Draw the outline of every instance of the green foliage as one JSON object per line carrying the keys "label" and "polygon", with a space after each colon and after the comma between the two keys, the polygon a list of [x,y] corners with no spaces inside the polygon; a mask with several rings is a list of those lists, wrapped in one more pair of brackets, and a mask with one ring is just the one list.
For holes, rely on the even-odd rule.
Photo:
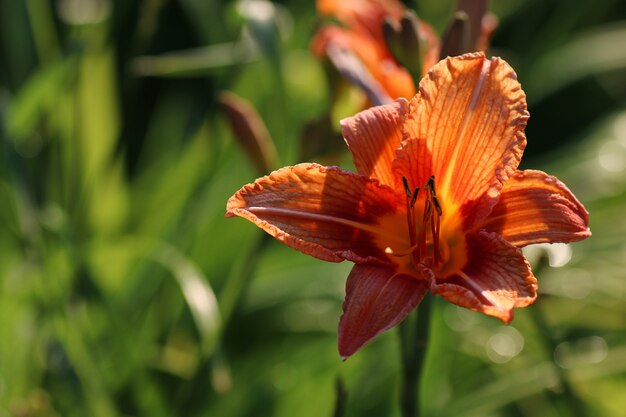
{"label": "green foliage", "polygon": [[[223,219],[226,198],[256,175],[218,110],[217,95],[227,89],[253,102],[273,137],[283,165],[300,161],[301,149],[336,149],[337,124],[330,133],[321,122],[333,119],[323,65],[307,51],[318,18],[313,1],[264,2],[81,0],[9,0],[0,7],[0,416],[330,416],[334,413],[337,377],[347,389],[346,416],[398,415],[399,345],[394,330],[384,335],[343,364],[336,350],[336,329],[349,265],[318,262],[277,244],[245,221]],[[621,0],[583,2],[530,0],[492,3],[502,23],[493,40],[493,52],[512,62],[528,95],[531,115],[526,167],[545,169],[567,183],[591,211],[592,238],[582,243],[548,249],[550,256],[567,258],[562,267],[540,267],[542,256],[534,256],[542,293],[536,306],[518,311],[512,326],[436,301],[421,409],[432,416],[623,416],[626,384],[626,218],[626,17]],[[408,2],[441,32],[452,10],[451,2],[427,1]],[[345,154],[332,152],[314,157],[321,163],[343,161]],[[299,143],[301,137],[325,144]]]}

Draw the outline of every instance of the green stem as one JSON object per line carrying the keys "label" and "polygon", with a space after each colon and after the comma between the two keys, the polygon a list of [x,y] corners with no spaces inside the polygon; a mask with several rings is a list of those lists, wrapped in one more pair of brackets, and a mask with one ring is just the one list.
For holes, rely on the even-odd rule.
{"label": "green stem", "polygon": [[403,378],[400,396],[400,406],[403,417],[415,417],[419,416],[421,374],[423,370],[425,361],[430,324],[431,304],[431,297],[427,294],[416,311],[417,317],[407,317],[399,327],[401,340],[401,352],[403,371]]}
{"label": "green stem", "polygon": [[[569,375],[565,370],[557,364],[553,364],[557,373],[562,391],[560,396],[564,401],[565,407],[569,408],[570,415],[576,417],[587,417],[585,404],[576,392],[571,383]],[[554,362],[553,357],[556,348],[561,341],[556,338],[554,333],[548,326],[542,310],[543,303],[539,302],[530,308],[531,317],[538,332],[547,356]],[[547,257],[542,257],[533,269],[535,274],[539,274],[541,270],[545,269],[548,265]]]}
{"label": "green stem", "polygon": [[333,413],[333,417],[343,417],[346,412],[347,394],[348,396],[347,391],[344,383],[341,377],[338,377],[336,381],[336,398],[335,407]]}

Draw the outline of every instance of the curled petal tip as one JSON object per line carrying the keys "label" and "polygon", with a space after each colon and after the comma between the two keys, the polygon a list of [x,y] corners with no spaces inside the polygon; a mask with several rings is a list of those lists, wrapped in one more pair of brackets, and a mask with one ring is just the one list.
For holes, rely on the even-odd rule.
{"label": "curled petal tip", "polygon": [[584,239],[590,236],[591,232],[588,226],[589,215],[586,209],[566,186],[556,178],[541,171],[531,170],[518,171],[504,184],[499,201],[494,207],[491,213],[480,227],[499,234],[516,246],[520,247],[536,243],[543,243],[572,242]]}

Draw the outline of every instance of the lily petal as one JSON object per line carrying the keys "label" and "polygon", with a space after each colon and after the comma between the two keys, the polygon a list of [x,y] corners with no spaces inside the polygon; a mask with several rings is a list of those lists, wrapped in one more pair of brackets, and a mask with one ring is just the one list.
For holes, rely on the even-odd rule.
{"label": "lily petal", "polygon": [[328,58],[341,75],[364,92],[370,102],[374,105],[390,104],[392,100],[382,84],[374,77],[369,69],[359,57],[354,52],[347,48],[343,48],[337,45],[333,42],[328,44],[325,51]]}
{"label": "lily petal", "polygon": [[499,234],[510,243],[519,247],[535,243],[571,242],[585,239],[591,235],[588,225],[588,212],[565,185],[557,179],[541,171],[528,170],[516,172],[504,185],[499,202],[495,205],[490,215],[480,227]]}
{"label": "lily petal", "polygon": [[537,283],[528,263],[519,249],[510,244],[496,234],[482,231],[467,236],[468,260],[467,265],[457,274],[440,281],[431,280],[431,291],[442,296],[454,304],[498,318],[508,324],[513,318],[513,308],[526,306],[533,303],[537,295]]}
{"label": "lily petal", "polygon": [[392,104],[374,107],[359,113],[355,116],[341,120],[341,124],[343,135],[352,155],[358,173],[367,177],[378,179],[381,183],[394,187],[396,182],[391,168],[396,151],[402,139],[401,127],[404,116],[408,108],[408,101],[404,99],[398,99]]}
{"label": "lily petal", "polygon": [[280,169],[245,186],[228,200],[226,217],[240,216],[254,223],[278,240],[295,249],[319,259],[336,262],[347,260],[357,263],[370,262],[387,265],[388,261],[383,248],[376,244],[377,240],[398,242],[401,247],[405,243],[396,236],[385,236],[391,232],[379,226],[378,220],[393,214],[400,205],[394,192],[376,181],[335,167],[325,167],[315,164],[301,164]]}
{"label": "lily petal", "polygon": [[[399,97],[412,97],[416,91],[414,83],[409,72],[395,61],[383,42],[382,38],[378,39],[356,32],[334,26],[327,26],[321,28],[316,34],[312,42],[312,51],[319,56],[329,55],[329,51],[338,50],[349,51],[355,55],[367,71],[382,87],[392,99]],[[380,26],[381,22],[376,24]]]}
{"label": "lily petal", "polygon": [[344,312],[340,319],[339,330],[339,352],[344,360],[353,354],[365,344],[382,332],[394,326],[400,322],[418,305],[428,288],[426,281],[413,278],[407,275],[396,274],[394,268],[384,268],[368,265],[355,265],[347,279],[346,288],[346,296],[343,307]]}
{"label": "lily petal", "polygon": [[[487,59],[483,53],[474,53],[448,59],[438,62],[421,82],[419,92],[412,101],[403,129],[404,137],[403,148],[399,150],[394,168],[399,176],[406,176],[411,184],[422,185],[433,174],[436,179],[439,192],[447,203],[459,207],[470,201],[471,207],[464,208],[465,213],[471,213],[476,218],[486,217],[497,200],[503,182],[507,180],[517,168],[526,144],[526,139],[523,132],[528,118],[525,96],[513,70],[507,63],[498,58]],[[473,213],[476,207],[480,208],[480,213]]]}

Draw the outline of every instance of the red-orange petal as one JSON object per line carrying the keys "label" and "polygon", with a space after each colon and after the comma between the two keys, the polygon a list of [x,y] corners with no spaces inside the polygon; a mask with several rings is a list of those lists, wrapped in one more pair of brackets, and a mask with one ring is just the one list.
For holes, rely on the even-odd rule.
{"label": "red-orange petal", "polygon": [[504,184],[499,201],[494,207],[490,215],[480,227],[499,234],[505,239],[514,245],[519,247],[535,243],[571,242],[585,239],[591,235],[588,225],[588,212],[567,187],[557,179],[541,171],[526,170],[517,172]]}
{"label": "red-orange petal", "polygon": [[383,39],[382,34],[382,24],[385,17],[390,17],[396,20],[400,20],[406,7],[398,0],[317,0],[317,10],[322,15],[334,16],[353,31],[368,36],[372,37],[382,43]]}
{"label": "red-orange petal", "polygon": [[[252,222],[280,241],[297,250],[323,260],[336,262],[348,260],[358,263],[368,262],[389,265],[383,249],[375,241],[398,242],[397,236],[386,236],[389,232],[379,226],[378,220],[394,213],[402,205],[394,191],[374,180],[334,167],[325,167],[315,164],[301,164],[280,169],[245,186],[228,200],[226,216],[240,216]],[[400,246],[406,243],[400,240]]]}
{"label": "red-orange petal", "polygon": [[371,68],[377,67],[382,56],[388,54],[384,45],[371,38],[352,31],[348,29],[332,25],[327,25],[320,28],[315,35],[311,43],[312,52],[319,57],[326,56],[328,47],[332,46],[353,51],[371,71]]}
{"label": "red-orange petal", "polygon": [[470,201],[472,207],[466,207],[465,213],[470,213],[477,219],[484,218],[497,201],[502,184],[513,174],[519,164],[526,142],[523,131],[528,117],[525,96],[513,70],[507,63],[498,58],[487,59],[481,52],[446,59],[438,63],[421,82],[419,92],[412,101],[403,129],[404,135],[403,148],[399,150],[394,168],[399,176],[406,176],[411,184],[423,185],[431,175],[435,176],[439,193],[445,201],[457,208]]}
{"label": "red-orange petal", "polygon": [[311,45],[313,53],[319,56],[329,55],[329,50],[334,48],[344,49],[353,53],[372,76],[392,99],[400,97],[411,98],[416,92],[414,83],[410,73],[396,62],[383,41],[354,31],[334,26],[325,26],[316,33]]}
{"label": "red-orange petal", "polygon": [[498,318],[507,324],[513,319],[513,307],[523,307],[533,303],[536,298],[537,283],[528,263],[519,249],[510,244],[496,234],[482,231],[467,236],[468,264],[458,273],[450,277],[432,280],[430,289],[435,294],[439,294],[454,304]]}
{"label": "red-orange petal", "polygon": [[352,155],[358,173],[371,178],[376,178],[383,184],[395,187],[395,178],[391,168],[395,153],[402,139],[401,127],[404,116],[408,108],[408,102],[404,99],[399,99],[392,104],[381,106],[377,106],[361,112],[354,116],[341,121],[343,135]]}
{"label": "red-orange petal", "polygon": [[346,296],[343,307],[344,312],[340,319],[339,330],[339,353],[344,360],[353,354],[365,344],[382,332],[400,323],[420,302],[428,288],[426,281],[413,278],[407,275],[396,275],[394,268],[386,268],[369,265],[355,265],[347,279],[346,288]]}

